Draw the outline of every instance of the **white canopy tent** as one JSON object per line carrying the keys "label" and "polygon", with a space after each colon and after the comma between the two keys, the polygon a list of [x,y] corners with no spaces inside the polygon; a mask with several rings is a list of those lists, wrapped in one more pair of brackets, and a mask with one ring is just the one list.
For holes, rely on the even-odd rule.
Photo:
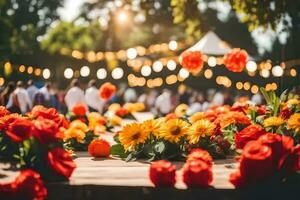
{"label": "white canopy tent", "polygon": [[[220,56],[225,54],[231,51],[232,49],[227,43],[219,38],[217,34],[212,31],[210,31],[204,35],[196,44],[186,50],[187,51],[200,51],[204,54],[211,55]],[[248,59],[251,60],[255,60],[249,55],[248,54]]]}

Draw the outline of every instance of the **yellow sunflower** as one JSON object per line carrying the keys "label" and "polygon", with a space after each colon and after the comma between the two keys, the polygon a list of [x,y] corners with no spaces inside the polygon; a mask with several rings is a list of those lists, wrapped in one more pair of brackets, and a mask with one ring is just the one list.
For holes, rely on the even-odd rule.
{"label": "yellow sunflower", "polygon": [[212,135],[213,132],[216,127],[216,125],[208,120],[204,119],[203,119],[194,123],[190,128],[188,132],[188,139],[191,144],[195,144],[199,142],[200,138],[203,137]]}
{"label": "yellow sunflower", "polygon": [[283,119],[280,117],[279,117],[274,116],[270,117],[264,120],[264,127],[277,127],[281,125],[285,122],[284,119]]}
{"label": "yellow sunflower", "polygon": [[144,127],[144,130],[150,134],[154,135],[157,139],[159,137],[159,133],[162,122],[163,122],[162,119],[155,119],[157,120],[152,119],[151,120],[147,120],[143,122],[142,126]]}
{"label": "yellow sunflower", "polygon": [[287,122],[288,126],[288,129],[295,129],[296,133],[297,132],[300,130],[300,113],[296,113],[292,115],[291,116]]}
{"label": "yellow sunflower", "polygon": [[179,142],[180,139],[187,134],[188,131],[190,126],[187,122],[180,119],[170,119],[172,120],[168,120],[165,124],[163,124],[161,129],[160,130],[159,136],[171,142],[175,143]]}
{"label": "yellow sunflower", "polygon": [[136,145],[144,143],[148,137],[149,136],[149,132],[145,131],[143,126],[141,124],[137,123],[133,123],[126,125],[119,133],[119,139],[121,143],[126,151],[131,150],[135,150],[133,149],[137,146]]}
{"label": "yellow sunflower", "polygon": [[197,121],[205,118],[205,113],[203,112],[197,112],[193,114],[189,119],[190,122],[193,123]]}
{"label": "yellow sunflower", "polygon": [[178,117],[181,117],[185,115],[189,107],[187,107],[189,106],[185,104],[181,104],[177,106],[174,112]]}

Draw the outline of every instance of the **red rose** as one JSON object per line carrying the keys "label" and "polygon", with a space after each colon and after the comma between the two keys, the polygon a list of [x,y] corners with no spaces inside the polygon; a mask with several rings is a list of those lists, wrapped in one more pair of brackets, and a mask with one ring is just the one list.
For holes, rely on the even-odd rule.
{"label": "red rose", "polygon": [[31,110],[30,115],[31,115],[35,118],[41,117],[45,119],[52,120],[60,127],[64,127],[67,128],[68,126],[67,120],[66,120],[64,116],[59,114],[57,110],[54,108],[47,108],[39,105],[37,106],[36,106]]}
{"label": "red rose", "polygon": [[0,117],[2,117],[6,115],[10,114],[10,113],[4,106],[0,106]]}
{"label": "red rose", "polygon": [[265,134],[265,130],[259,125],[255,124],[256,125],[249,125],[249,126],[245,128],[241,131],[235,134],[235,142],[236,148],[241,149],[246,145],[249,141],[256,140],[261,136]]}
{"label": "red rose", "polygon": [[156,186],[174,186],[174,185],[176,181],[175,175],[176,177],[176,169],[175,165],[174,165],[168,161],[164,160],[161,160],[153,162],[150,166],[149,175],[149,176],[152,183]]}
{"label": "red rose", "polygon": [[99,94],[101,98],[105,100],[109,100],[115,93],[117,89],[115,88],[117,87],[112,84],[108,82],[107,82],[102,85],[101,86],[99,89]]}
{"label": "red rose", "polygon": [[248,183],[254,183],[267,178],[273,175],[274,173],[274,168],[275,170],[273,163],[272,150],[269,146],[259,143],[261,142],[255,141],[250,141],[252,142],[248,142],[246,146],[244,147],[240,162],[240,168],[239,166],[241,176],[245,178],[245,181],[246,179]]}
{"label": "red rose", "polygon": [[21,171],[20,175],[16,178],[14,182],[7,184],[1,185],[0,183],[0,196],[4,198],[5,199],[9,199],[14,200],[12,199],[33,200],[42,200],[46,198],[47,196],[47,190],[44,185],[39,174],[33,171],[33,170],[28,169],[26,170]]}
{"label": "red rose", "polygon": [[1,118],[0,119],[0,131],[4,131],[8,129],[8,126],[16,120],[22,118],[20,115],[16,114],[10,114],[5,116]]}
{"label": "red rose", "polygon": [[75,104],[72,109],[72,111],[75,115],[80,116],[84,116],[88,110],[87,106],[85,104],[77,103],[79,104]]}
{"label": "red rose", "polygon": [[292,114],[292,112],[288,107],[280,111],[280,117],[285,120],[289,118]]}
{"label": "red rose", "polygon": [[224,64],[229,71],[236,72],[242,72],[245,67],[247,62],[248,56],[246,51],[238,48],[235,48],[230,52],[224,55],[224,56],[223,60]]}
{"label": "red rose", "polygon": [[180,56],[180,62],[183,68],[187,69],[189,72],[193,72],[196,73],[200,71],[203,67],[204,62],[202,53],[199,51],[184,51]]}
{"label": "red rose", "polygon": [[16,118],[18,119],[14,119],[12,123],[9,124],[7,129],[5,132],[8,137],[13,141],[16,142],[22,142],[22,141],[27,139],[32,135],[33,127],[32,122],[26,119],[22,118]]}
{"label": "red rose", "polygon": [[128,113],[129,115],[129,111],[127,109],[123,108],[119,108],[116,112],[115,114],[118,116],[122,117],[127,115]]}
{"label": "red rose", "polygon": [[58,147],[55,148],[48,152],[48,162],[52,169],[59,174],[67,178],[69,178],[72,174],[76,166],[69,153],[62,148]]}
{"label": "red rose", "polygon": [[205,150],[198,148],[194,149],[192,149],[192,150],[189,155],[188,154],[186,161],[187,159],[187,162],[195,160],[201,160],[205,162],[210,166],[212,167],[213,163],[213,160],[209,153]]}
{"label": "red rose", "polygon": [[285,155],[286,156],[282,157],[279,163],[279,168],[284,170],[288,173],[291,173],[300,170],[300,145],[294,146],[290,153]]}
{"label": "red rose", "polygon": [[269,146],[272,150],[272,154],[274,162],[274,164],[277,168],[279,161],[283,158],[281,157],[285,156],[290,153],[294,145],[294,142],[292,138],[291,137],[279,135],[280,134],[267,133],[259,138],[258,141],[265,145]]}
{"label": "red rose", "polygon": [[189,187],[207,187],[211,185],[213,179],[212,168],[208,163],[203,161],[204,160],[192,160],[194,161],[187,162],[183,167],[183,182]]}
{"label": "red rose", "polygon": [[54,121],[42,118],[43,117],[39,117],[38,119],[34,121],[34,129],[33,133],[34,137],[38,139],[40,143],[44,144],[48,144],[56,142],[60,139],[60,135],[59,131],[58,126]]}

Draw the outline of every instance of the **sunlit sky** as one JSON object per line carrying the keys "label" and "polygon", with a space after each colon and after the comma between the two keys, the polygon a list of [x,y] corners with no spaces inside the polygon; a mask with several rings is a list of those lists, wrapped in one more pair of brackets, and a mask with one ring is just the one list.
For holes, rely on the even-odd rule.
{"label": "sunlit sky", "polygon": [[[271,30],[270,29],[266,31],[262,29],[255,29],[251,34],[254,40],[254,42],[258,45],[258,49],[259,53],[262,53],[271,49],[273,41],[278,37],[282,43],[285,43],[286,39],[289,35],[286,33],[279,33],[279,30],[277,33]],[[84,2],[89,1],[96,1],[94,0],[65,0],[64,5],[61,9],[60,7],[58,11],[59,12],[61,19],[65,21],[71,21],[79,15],[80,8]],[[222,21],[222,19],[226,19],[226,17],[230,11],[230,5],[227,4],[222,2],[207,5],[219,11],[218,16]],[[199,9],[202,10],[202,9],[206,9],[206,5],[203,6],[199,5]]]}

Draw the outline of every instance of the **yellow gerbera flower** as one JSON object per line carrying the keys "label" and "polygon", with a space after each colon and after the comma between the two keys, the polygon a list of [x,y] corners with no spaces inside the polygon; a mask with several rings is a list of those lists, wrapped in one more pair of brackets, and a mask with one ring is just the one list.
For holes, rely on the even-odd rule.
{"label": "yellow gerbera flower", "polygon": [[212,135],[213,132],[216,127],[216,125],[208,120],[204,119],[203,119],[194,123],[190,128],[188,134],[188,139],[191,144],[195,144],[199,142],[200,138],[203,137]]}
{"label": "yellow gerbera flower", "polygon": [[69,128],[72,129],[77,129],[82,131],[85,132],[89,131],[89,129],[87,125],[81,121],[79,120],[75,120],[71,122]]}
{"label": "yellow gerbera flower", "polygon": [[292,115],[291,115],[288,121],[287,120],[288,128],[289,129],[295,129],[295,130],[297,133],[300,129],[300,113],[296,113]]}
{"label": "yellow gerbera flower", "polygon": [[171,142],[175,143],[179,142],[180,139],[187,134],[188,131],[190,126],[187,122],[180,119],[170,119],[172,120],[168,120],[162,127],[159,134],[160,136],[161,137]]}
{"label": "yellow gerbera flower", "polygon": [[159,133],[161,125],[163,121],[160,119],[155,119],[157,120],[152,119],[150,120],[148,120],[144,121],[142,125],[143,125],[145,131],[148,132],[148,133],[153,135],[158,138],[159,137]]}
{"label": "yellow gerbera flower", "polygon": [[188,105],[184,104],[181,104],[177,106],[174,112],[178,117],[181,117],[185,115],[188,109]]}
{"label": "yellow gerbera flower", "polygon": [[271,117],[270,117],[264,120],[264,127],[270,127],[274,126],[272,127],[277,127],[281,125],[285,122],[284,119],[283,119],[280,117],[273,116]]}
{"label": "yellow gerbera flower", "polygon": [[190,122],[193,123],[197,121],[205,118],[205,113],[203,112],[197,112],[193,114],[189,119]]}
{"label": "yellow gerbera flower", "polygon": [[145,131],[143,126],[141,124],[137,123],[133,123],[126,125],[119,133],[119,139],[121,143],[126,151],[131,150],[135,150],[133,149],[137,146],[136,145],[144,143],[148,137],[149,136],[149,132]]}

